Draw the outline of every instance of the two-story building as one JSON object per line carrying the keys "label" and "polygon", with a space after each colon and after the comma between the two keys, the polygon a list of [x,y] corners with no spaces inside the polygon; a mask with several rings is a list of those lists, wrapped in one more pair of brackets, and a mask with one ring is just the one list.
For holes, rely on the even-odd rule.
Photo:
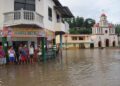
{"label": "two-story building", "polygon": [[[8,43],[8,45],[12,45],[11,44],[15,47],[18,47],[20,43],[29,45],[32,44],[36,49],[37,47],[37,46],[41,44],[41,38],[45,38],[43,40],[47,41],[46,42],[45,44],[53,43],[51,42],[55,39],[55,35],[60,35],[61,43],[62,46],[62,34],[67,33],[68,33],[69,29],[69,25],[68,23],[63,21],[64,18],[69,18],[73,17],[73,15],[69,9],[68,7],[64,6],[57,0],[1,0],[0,3],[0,28],[1,32],[0,36],[2,37],[6,37],[6,39]],[[5,39],[0,39],[1,43],[3,42],[1,41],[5,42]],[[44,45],[44,42],[43,43]]]}

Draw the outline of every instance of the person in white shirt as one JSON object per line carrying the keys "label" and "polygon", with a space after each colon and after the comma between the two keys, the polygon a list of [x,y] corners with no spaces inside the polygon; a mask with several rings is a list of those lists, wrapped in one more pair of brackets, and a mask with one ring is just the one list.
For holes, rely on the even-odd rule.
{"label": "person in white shirt", "polygon": [[8,51],[9,59],[9,60],[12,65],[15,61],[15,52],[12,46]]}
{"label": "person in white shirt", "polygon": [[32,45],[30,45],[29,51],[30,59],[30,63],[33,63],[34,51],[34,49]]}

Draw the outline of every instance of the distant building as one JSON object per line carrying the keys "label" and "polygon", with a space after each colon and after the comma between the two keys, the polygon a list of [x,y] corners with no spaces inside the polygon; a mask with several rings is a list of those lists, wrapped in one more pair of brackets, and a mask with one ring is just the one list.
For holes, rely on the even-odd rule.
{"label": "distant building", "polygon": [[94,42],[94,46],[97,47],[113,47],[118,46],[118,38],[116,34],[115,33],[115,29],[114,25],[108,22],[107,20],[107,16],[104,14],[103,13],[100,17],[100,19],[99,23],[95,24],[93,28],[92,27],[92,32],[93,36],[92,34],[93,38],[92,41]]}
{"label": "distant building", "polygon": [[[63,42],[64,46],[63,44],[64,47],[67,46],[67,48],[73,47],[82,48],[88,48],[92,47],[90,48],[97,47],[114,47],[118,46],[118,37],[115,33],[115,28],[113,24],[109,23],[108,24],[107,17],[105,14],[103,14],[100,16],[100,20],[98,24],[97,22],[93,27],[92,30],[92,34],[90,35],[73,35],[69,34],[66,38],[66,36],[63,37]],[[65,45],[66,43],[67,41],[67,45]]]}
{"label": "distant building", "polygon": [[[81,35],[77,34],[79,35],[68,34],[67,37],[65,34],[63,37],[63,48],[67,48],[65,47],[70,48],[88,48],[93,47],[90,45],[94,42],[91,41],[91,36],[89,35]],[[57,39],[57,43],[60,43],[59,38],[58,36]]]}

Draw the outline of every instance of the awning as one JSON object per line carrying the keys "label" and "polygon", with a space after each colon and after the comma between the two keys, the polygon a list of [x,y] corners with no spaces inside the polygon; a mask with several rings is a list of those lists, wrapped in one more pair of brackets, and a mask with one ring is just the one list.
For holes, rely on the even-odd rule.
{"label": "awning", "polygon": [[61,13],[62,17],[65,18],[70,18],[74,17],[72,13],[68,7],[64,6],[55,6],[54,8]]}

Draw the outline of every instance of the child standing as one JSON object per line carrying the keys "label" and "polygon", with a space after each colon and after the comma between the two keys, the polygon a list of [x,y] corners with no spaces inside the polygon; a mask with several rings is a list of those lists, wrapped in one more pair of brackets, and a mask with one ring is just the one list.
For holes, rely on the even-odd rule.
{"label": "child standing", "polygon": [[13,48],[14,47],[10,47],[10,49],[8,51],[9,58],[10,64],[14,64],[15,60],[15,52]]}

